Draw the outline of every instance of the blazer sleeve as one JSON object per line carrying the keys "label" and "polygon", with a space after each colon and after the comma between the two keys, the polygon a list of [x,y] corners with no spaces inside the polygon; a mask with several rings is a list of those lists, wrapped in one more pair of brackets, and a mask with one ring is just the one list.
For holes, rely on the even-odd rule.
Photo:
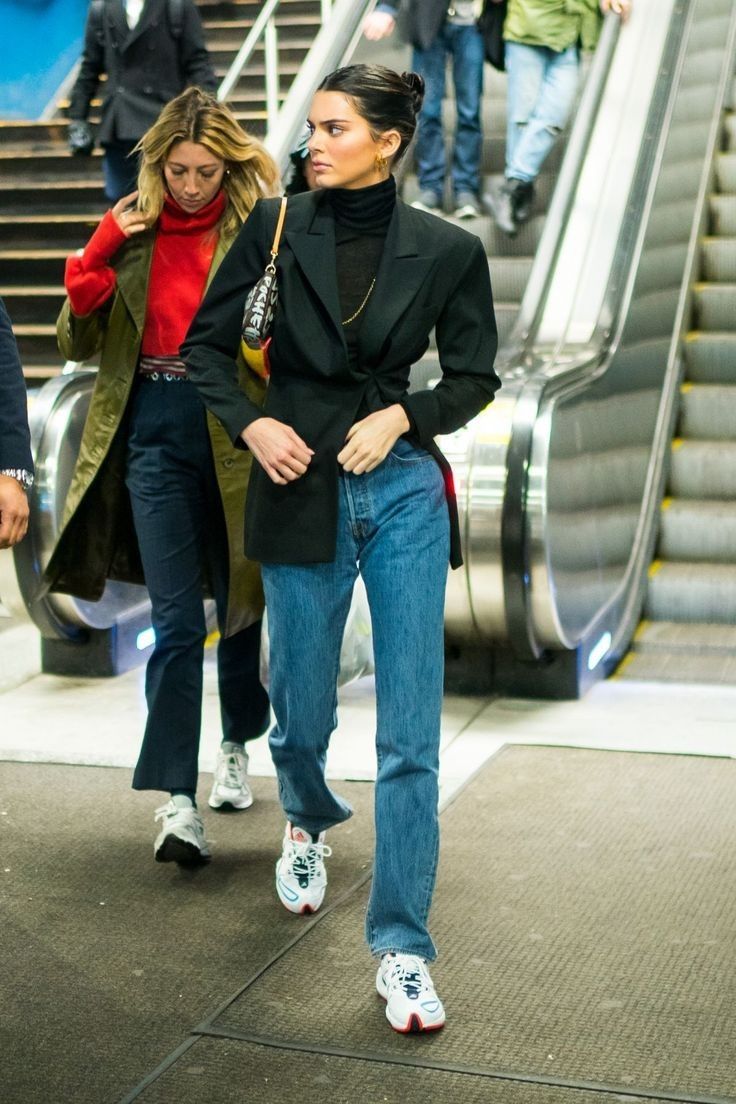
{"label": "blazer sleeve", "polygon": [[184,11],[185,16],[182,30],[180,63],[188,85],[197,85],[209,92],[215,92],[217,88],[217,80],[209,54],[205,44],[201,19],[194,2],[188,2]]}
{"label": "blazer sleeve", "polygon": [[90,104],[98,85],[101,75],[105,69],[104,46],[96,29],[92,6],[90,6],[86,24],[84,46],[79,71],[70,95],[68,115],[71,120],[86,120],[89,114]]}
{"label": "blazer sleeve", "polygon": [[0,469],[18,469],[33,470],[27,411],[27,394],[18,349],[5,306],[0,299]]}
{"label": "blazer sleeve", "polygon": [[451,433],[463,426],[491,402],[502,383],[493,368],[498,341],[487,257],[479,239],[475,238],[470,252],[457,283],[448,297],[438,318],[435,330],[442,377],[434,389],[420,391],[407,395],[402,402],[420,443],[428,445],[436,435]]}
{"label": "blazer sleeve", "polygon": [[191,325],[181,349],[181,356],[186,361],[188,375],[197,388],[205,405],[222,423],[235,447],[245,447],[239,434],[252,422],[263,415],[262,409],[245,395],[238,383],[238,368],[236,360],[240,344],[244,305],[247,294],[263,274],[270,252],[266,242],[267,234],[266,213],[276,201],[259,200],[256,204],[222,262]]}

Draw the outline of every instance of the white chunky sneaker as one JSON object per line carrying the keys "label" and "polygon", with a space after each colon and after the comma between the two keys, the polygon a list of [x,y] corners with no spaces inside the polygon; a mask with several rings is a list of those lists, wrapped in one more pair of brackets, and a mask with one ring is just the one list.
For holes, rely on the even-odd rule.
{"label": "white chunky sneaker", "polygon": [[253,803],[253,795],[247,780],[248,756],[241,744],[226,743],[221,746],[218,755],[211,792],[208,801],[209,806],[214,809],[220,809],[224,804],[238,810],[249,808]]}
{"label": "white chunky sneaker", "polygon": [[310,833],[287,822],[283,843],[282,855],[276,865],[276,887],[279,898],[287,910],[299,914],[311,914],[318,910],[324,898],[327,882],[324,858],[331,855],[331,848],[324,843],[325,833],[321,833],[317,841],[313,840]]}
{"label": "white chunky sneaker", "polygon": [[386,1002],[386,1015],[389,1022],[396,1031],[402,1033],[434,1031],[445,1025],[445,1010],[437,994],[424,959],[415,955],[387,953],[382,956],[376,979],[377,992]]}
{"label": "white chunky sneaker", "polygon": [[157,862],[175,862],[192,865],[208,861],[211,857],[205,837],[204,826],[200,813],[193,807],[179,807],[171,800],[156,810],[155,819],[163,821],[162,828],[154,843],[154,856]]}

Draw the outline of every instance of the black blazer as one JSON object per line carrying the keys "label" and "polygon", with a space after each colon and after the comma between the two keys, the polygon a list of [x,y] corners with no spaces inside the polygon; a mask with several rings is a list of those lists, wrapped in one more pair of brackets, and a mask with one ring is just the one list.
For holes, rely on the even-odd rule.
{"label": "black blazer", "polygon": [[87,22],[80,70],[70,96],[69,118],[85,120],[102,73],[107,73],[98,138],[102,145],[117,141],[137,141],[156,120],[163,106],[187,87],[195,84],[213,92],[216,88],[216,77],[204,43],[201,20],[193,0],[179,0],[181,11],[180,34],[176,38],[171,27],[169,0],[146,0],[138,23],[132,30],[128,27],[123,0],[104,0],[104,13],[101,22],[94,18],[91,7]]}
{"label": "black blazer", "polygon": [[[263,411],[238,389],[234,357],[239,345],[244,299],[269,260],[279,200],[259,201],[221,264],[181,349],[191,378],[236,445],[243,446],[239,433],[263,413],[291,425],[315,452],[306,474],[285,486],[273,483],[259,465],[254,465],[249,485],[245,523],[247,556],[262,562],[327,562],[334,559],[338,494],[338,453],[364,401],[372,409],[401,402],[412,424],[411,436],[449,469],[432,438],[458,429],[489,403],[501,383],[493,370],[497,336],[487,259],[479,238],[439,218],[396,201],[373,293],[364,312],[358,343],[358,368],[350,370],[341,323],[336,271],[334,221],[324,192],[312,192],[290,197],[278,261],[279,304],[274,318],[270,356],[272,371]],[[407,394],[410,368],[425,352],[434,325],[443,377],[435,389]],[[453,527],[453,566],[461,562],[454,495],[448,495]]]}
{"label": "black blazer", "polygon": [[403,0],[379,0],[376,10],[388,12],[396,18],[400,15],[404,18],[405,33],[413,45],[421,49],[426,49],[432,45],[445,21],[451,0]]}
{"label": "black blazer", "polygon": [[5,306],[0,299],[0,469],[23,469],[33,472],[28,421],[26,388],[16,342]]}

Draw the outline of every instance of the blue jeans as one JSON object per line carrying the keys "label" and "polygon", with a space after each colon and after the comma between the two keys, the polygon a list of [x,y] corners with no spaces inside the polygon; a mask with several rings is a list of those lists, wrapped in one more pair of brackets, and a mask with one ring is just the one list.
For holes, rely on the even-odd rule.
{"label": "blue jeans", "polygon": [[545,47],[506,42],[505,51],[507,78],[507,120],[506,177],[533,183],[536,179],[561,130],[565,127],[574,103],[578,85],[580,64],[578,49],[573,46],[560,53]]}
{"label": "blue jeans", "polygon": [[480,185],[480,163],[482,143],[481,124],[481,108],[484,56],[482,37],[476,26],[459,26],[445,22],[431,46],[426,49],[414,48],[413,69],[425,79],[425,95],[418,122],[416,156],[420,189],[432,191],[441,197],[444,189],[446,158],[442,119],[442,103],[445,92],[446,57],[451,56],[457,116],[455,140],[452,161],[452,184],[454,193],[468,192],[478,196]]}
{"label": "blue jeans", "polygon": [[366,920],[367,939],[373,954],[397,951],[433,959],[437,952],[426,928],[438,860],[438,766],[444,663],[443,631],[445,590],[449,550],[449,525],[443,478],[437,464],[427,453],[401,438],[384,462],[372,472],[357,476],[345,472],[340,478],[336,558],[333,562],[301,565],[262,565],[269,620],[271,699],[277,722],[269,738],[278,777],[280,799],[287,819],[315,834],[350,818],[353,809],[326,785],[324,770],[330,736],[336,725],[337,679],[342,635],[358,570],[364,579],[371,611],[376,675],[377,721],[377,777],[375,795],[376,851],[372,889]]}
{"label": "blue jeans", "polygon": [[[203,404],[190,381],[167,382],[162,379],[137,382],[131,402],[126,475],[137,539],[152,607],[155,646],[147,664],[145,689],[148,713],[143,742],[133,781],[134,789],[196,791],[202,703],[204,645],[207,632],[203,601],[204,576],[210,576],[221,625],[224,621],[228,598],[228,555],[224,520]],[[259,680],[260,620],[246,629],[218,642],[218,685],[224,738],[241,743],[265,732],[269,717],[268,697]]]}
{"label": "blue jeans", "polygon": [[136,190],[139,164],[137,155],[132,155],[136,142],[115,142],[103,147],[103,164],[104,186],[105,195],[109,202],[114,205],[120,198]]}

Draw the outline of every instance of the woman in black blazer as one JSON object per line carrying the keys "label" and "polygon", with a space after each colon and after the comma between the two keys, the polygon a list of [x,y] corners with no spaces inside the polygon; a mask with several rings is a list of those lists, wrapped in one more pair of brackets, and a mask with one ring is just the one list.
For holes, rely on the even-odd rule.
{"label": "woman in black blazer", "polygon": [[[401,203],[391,173],[413,136],[423,93],[421,77],[358,64],[325,77],[311,104],[309,149],[320,190],[290,198],[278,261],[279,300],[270,349],[271,376],[264,409],[254,405],[237,387],[235,368],[244,300],[269,258],[279,202],[259,201],[219,270],[182,348],[190,376],[235,443],[250,449],[256,459],[247,496],[246,555],[262,562],[269,620],[271,699],[277,721],[270,738],[287,825],[276,876],[277,894],[289,910],[308,914],[320,907],[326,887],[324,832],[353,812],[324,782],[325,756],[336,719],[336,683],[343,630],[357,573],[364,577],[371,611],[375,654],[377,709],[376,857],[366,930],[371,952],[381,958],[376,982],[392,1026],[398,1031],[433,1030],[445,1024],[445,1014],[426,967],[437,953],[426,926],[435,878],[438,845],[437,784],[443,673],[443,610],[448,557],[457,566],[460,554],[451,478],[433,437],[458,429],[490,402],[500,383],[492,368],[497,341],[487,260],[479,239],[459,228]],[[434,389],[408,394],[409,369],[425,352],[434,326],[443,377]]]}

